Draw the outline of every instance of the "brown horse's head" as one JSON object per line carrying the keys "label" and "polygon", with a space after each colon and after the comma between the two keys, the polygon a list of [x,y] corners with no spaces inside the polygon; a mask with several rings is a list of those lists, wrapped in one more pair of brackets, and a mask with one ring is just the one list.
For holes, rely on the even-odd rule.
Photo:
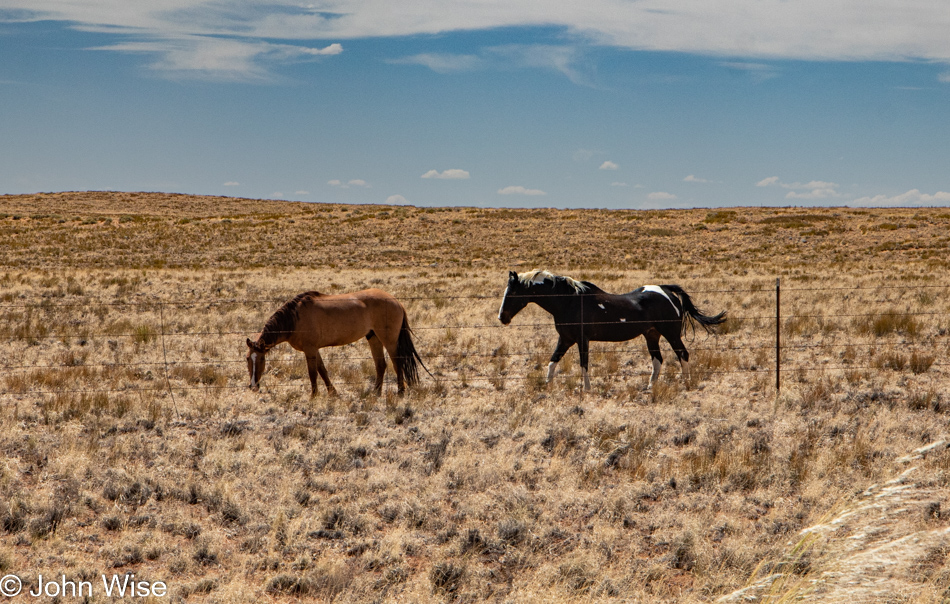
{"label": "brown horse's head", "polygon": [[248,338],[246,342],[248,347],[248,352],[246,357],[250,380],[249,387],[255,392],[259,390],[259,382],[265,371],[265,362],[266,348],[259,342],[253,342]]}

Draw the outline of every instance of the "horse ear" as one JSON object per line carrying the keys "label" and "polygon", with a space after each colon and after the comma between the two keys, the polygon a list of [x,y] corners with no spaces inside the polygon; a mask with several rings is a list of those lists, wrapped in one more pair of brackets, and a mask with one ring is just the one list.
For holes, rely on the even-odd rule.
{"label": "horse ear", "polygon": [[254,344],[252,342],[249,338],[247,338],[246,343],[248,347],[253,349],[254,348]]}
{"label": "horse ear", "polygon": [[517,273],[514,271],[509,271],[509,280],[516,280],[517,278]]}

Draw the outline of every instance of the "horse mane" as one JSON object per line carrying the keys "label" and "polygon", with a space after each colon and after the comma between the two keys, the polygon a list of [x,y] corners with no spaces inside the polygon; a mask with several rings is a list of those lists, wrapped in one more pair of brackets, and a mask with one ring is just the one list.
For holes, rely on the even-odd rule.
{"label": "horse mane", "polygon": [[528,286],[541,283],[548,280],[556,282],[557,279],[563,279],[577,293],[581,293],[588,290],[589,284],[574,279],[570,277],[556,275],[546,270],[537,269],[518,274],[518,278],[521,283]]}
{"label": "horse mane", "polygon": [[272,315],[266,322],[258,340],[264,346],[265,350],[286,339],[286,335],[291,333],[295,330],[299,315],[299,308],[305,302],[324,295],[316,291],[309,291],[299,294],[287,302]]}

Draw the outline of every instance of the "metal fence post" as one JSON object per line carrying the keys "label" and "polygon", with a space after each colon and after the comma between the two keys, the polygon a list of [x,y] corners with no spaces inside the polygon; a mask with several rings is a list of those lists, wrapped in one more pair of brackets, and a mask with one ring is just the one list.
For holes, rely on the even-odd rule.
{"label": "metal fence post", "polygon": [[780,301],[780,278],[776,277],[776,324],[775,347],[776,377],[776,393],[780,393],[780,332],[781,328]]}

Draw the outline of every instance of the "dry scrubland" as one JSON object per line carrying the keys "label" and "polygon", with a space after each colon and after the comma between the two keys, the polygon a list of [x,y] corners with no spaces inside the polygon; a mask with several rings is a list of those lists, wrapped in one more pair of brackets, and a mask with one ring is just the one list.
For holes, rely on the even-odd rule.
{"label": "dry scrubland", "polygon": [[[948,354],[950,210],[762,209],[655,211],[433,209],[303,204],[151,194],[69,193],[0,197],[0,451],[0,574],[90,577],[117,572],[169,583],[172,601],[233,602],[320,600],[343,602],[703,602],[752,596],[779,602],[804,594],[820,601],[943,602],[948,584],[950,457],[945,445],[914,451],[946,436],[950,407]],[[643,342],[592,345],[593,393],[582,394],[574,352],[550,387],[541,378],[556,338],[549,316],[532,306],[503,329],[495,318],[508,271],[539,267],[593,281],[608,290],[625,291],[645,283],[680,283],[707,311],[727,310],[732,318],[718,337],[693,336],[694,385],[684,387],[667,344],[665,376],[652,394],[643,390],[650,365]],[[325,355],[340,396],[309,399],[305,363],[285,345],[271,353],[261,393],[247,392],[243,343],[284,300],[304,289],[339,292],[376,285],[405,300],[419,350],[437,381],[423,374],[422,386],[400,399],[389,380],[381,397],[370,395],[372,366],[364,342]],[[780,397],[774,391],[774,277],[783,281],[784,384]]]}

